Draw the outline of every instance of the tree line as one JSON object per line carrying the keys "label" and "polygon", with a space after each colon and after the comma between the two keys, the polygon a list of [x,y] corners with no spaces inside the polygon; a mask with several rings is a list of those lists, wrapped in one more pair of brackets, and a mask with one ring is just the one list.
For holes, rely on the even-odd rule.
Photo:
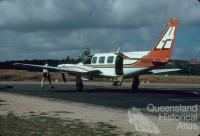
{"label": "tree line", "polygon": [[[15,60],[0,62],[0,69],[15,69],[19,70],[24,68],[14,66],[13,64],[18,63],[32,64],[39,65],[45,65],[46,63],[46,62],[51,66],[56,66],[60,64],[66,63],[67,64],[76,64],[80,62],[80,59],[78,59],[70,58],[69,56],[64,59],[45,59],[41,60],[37,59],[29,60]],[[29,70],[34,71],[39,71],[36,69],[37,70],[31,69]]]}
{"label": "tree line", "polygon": [[[56,66],[60,64],[66,63],[67,64],[76,64],[80,62],[80,58],[77,59],[71,58],[69,56],[64,59],[48,59],[40,60],[36,59],[30,60],[15,60],[0,62],[0,69],[21,69],[23,68],[13,66],[14,63],[24,63],[28,64],[43,65],[44,65],[47,61],[50,66]],[[177,75],[200,75],[200,64],[191,64],[187,62],[179,62],[175,61],[175,62],[170,63],[160,68],[177,68],[182,70],[175,72],[163,73],[161,74]],[[36,69],[29,69],[32,71],[39,71]]]}

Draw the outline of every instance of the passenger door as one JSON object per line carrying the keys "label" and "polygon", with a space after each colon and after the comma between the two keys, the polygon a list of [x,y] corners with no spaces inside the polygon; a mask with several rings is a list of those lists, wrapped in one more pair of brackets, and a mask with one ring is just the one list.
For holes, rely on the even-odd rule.
{"label": "passenger door", "polygon": [[116,75],[123,75],[123,58],[121,56],[117,56],[115,62],[115,71]]}

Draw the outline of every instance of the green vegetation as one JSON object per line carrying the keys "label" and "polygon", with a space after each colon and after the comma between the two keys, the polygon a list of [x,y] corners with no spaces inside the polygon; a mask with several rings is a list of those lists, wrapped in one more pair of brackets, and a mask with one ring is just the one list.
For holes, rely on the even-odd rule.
{"label": "green vegetation", "polygon": [[[6,115],[0,115],[0,135],[3,136],[55,136],[75,136],[79,135],[84,136],[99,136],[105,135],[113,136],[122,135],[117,131],[117,127],[111,125],[107,123],[102,122],[94,123],[87,123],[80,121],[82,120],[74,119],[68,119],[62,120],[58,118],[48,117],[36,115],[27,117],[21,116],[23,117],[19,117],[14,114],[14,113],[11,112]],[[131,134],[132,133],[128,132],[123,135],[131,135]]]}
{"label": "green vegetation", "polygon": [[[5,69],[7,70],[0,70],[0,81],[41,81],[42,77],[42,73],[40,72],[33,72],[21,70],[9,70]],[[60,73],[56,72],[52,72],[50,73],[52,81],[59,80],[57,81],[62,81],[63,83],[63,80]],[[74,79],[76,78],[72,76],[68,76],[68,81],[76,80]]]}
{"label": "green vegetation", "polygon": [[[38,69],[25,68],[19,67],[14,67],[13,64],[16,63],[25,63],[29,64],[44,65],[47,61],[49,65],[54,66],[58,66],[56,65],[64,63],[69,64],[76,64],[80,62],[81,62],[81,60],[80,55],[78,59],[72,58],[69,57],[69,56],[64,59],[55,59],[39,60],[35,59],[31,60],[14,60],[10,61],[0,62],[0,69],[15,69],[22,70],[37,71],[42,71]],[[180,71],[167,73],[168,74],[171,75],[200,75],[200,64],[198,62],[194,64],[191,64],[190,62],[182,60],[174,60],[172,61],[166,65],[161,67],[162,68],[177,68],[182,70]],[[166,73],[162,73],[161,75],[165,75]]]}
{"label": "green vegetation", "polygon": [[[69,64],[75,64],[81,61],[79,60],[81,59],[75,59],[69,57],[69,56],[64,59],[55,59],[39,60],[35,59],[31,60],[14,60],[2,62],[0,62],[0,69],[20,69],[20,70],[24,68],[20,67],[14,67],[13,64],[16,63],[25,63],[29,64],[44,65],[47,61],[49,65],[54,66],[58,66],[56,65],[64,63]],[[29,68],[31,69],[28,69],[28,70],[33,71],[39,71],[41,70],[33,69]],[[27,67],[26,69],[27,71]]]}
{"label": "green vegetation", "polygon": [[[187,63],[183,64],[169,63],[171,64],[168,64],[161,68],[177,68],[182,70],[175,72],[170,72],[167,74],[172,75],[197,75],[195,76],[200,75],[200,64],[191,64]],[[166,74],[165,72],[164,74]]]}

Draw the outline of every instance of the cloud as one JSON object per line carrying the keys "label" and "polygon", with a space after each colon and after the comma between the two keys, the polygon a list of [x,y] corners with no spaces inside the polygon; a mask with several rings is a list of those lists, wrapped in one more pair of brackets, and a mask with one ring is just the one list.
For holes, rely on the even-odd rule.
{"label": "cloud", "polygon": [[16,59],[25,58],[41,58],[39,59],[46,58],[64,58],[70,56],[76,57],[83,48],[90,48],[94,51],[102,51],[102,49],[107,52],[112,51],[123,44],[126,40],[127,34],[121,30],[101,29],[95,30],[97,29],[79,29],[81,30],[58,31],[53,33],[45,32],[30,32],[22,33],[6,31],[0,33],[0,40],[1,48],[0,52],[1,54],[1,58],[6,60],[12,58]]}
{"label": "cloud", "polygon": [[165,22],[171,18],[177,17],[181,19],[183,22],[188,23],[196,24],[200,22],[200,13],[199,11],[200,5],[197,1],[193,0],[189,1],[175,0],[152,0],[147,2],[146,0],[91,0],[78,0],[74,1],[52,0],[7,0],[0,3],[0,11],[1,15],[0,22],[0,30],[27,31],[55,30],[61,29],[76,28],[134,28],[143,26],[147,26],[157,24]]}
{"label": "cloud", "polygon": [[[200,6],[199,2],[194,0],[187,1],[179,0],[153,0],[149,1],[143,0],[77,0],[73,1],[65,0],[4,0],[0,2],[0,43],[1,47],[0,51],[1,55],[1,60],[13,59],[36,58],[63,58],[67,56],[77,56],[82,48],[90,48],[94,51],[105,52],[109,52],[115,50],[120,46],[124,51],[141,50],[149,50],[155,42],[161,31],[161,30],[168,20],[175,17],[180,18],[181,24],[185,24],[186,27],[199,27],[200,19],[200,11],[199,13]],[[197,31],[189,34],[188,38],[197,33]],[[181,45],[177,45],[178,49]]]}

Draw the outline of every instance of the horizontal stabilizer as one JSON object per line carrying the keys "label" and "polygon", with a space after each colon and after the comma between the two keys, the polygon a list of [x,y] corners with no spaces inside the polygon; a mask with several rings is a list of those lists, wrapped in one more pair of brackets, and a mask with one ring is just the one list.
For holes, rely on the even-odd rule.
{"label": "horizontal stabilizer", "polygon": [[148,71],[154,74],[161,73],[172,72],[176,71],[180,71],[182,69],[154,69],[150,71]]}

